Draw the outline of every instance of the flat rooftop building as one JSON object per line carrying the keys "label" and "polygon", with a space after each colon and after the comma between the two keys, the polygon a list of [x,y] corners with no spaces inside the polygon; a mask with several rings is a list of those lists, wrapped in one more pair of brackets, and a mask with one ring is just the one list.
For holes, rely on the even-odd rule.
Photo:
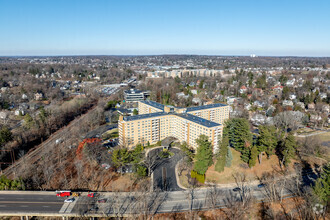
{"label": "flat rooftop building", "polygon": [[214,153],[216,152],[221,135],[222,137],[223,124],[229,117],[229,106],[224,104],[215,104],[195,107],[185,108],[164,105],[150,100],[144,100],[138,102],[139,115],[133,116],[120,117],[119,122],[119,144],[130,148],[140,143],[144,145],[148,143],[153,144],[168,137],[175,137],[181,142],[185,142],[190,146],[196,149],[198,147],[195,140],[202,134],[207,135],[213,146]]}
{"label": "flat rooftop building", "polygon": [[125,102],[135,102],[145,100],[146,98],[149,94],[149,92],[147,91],[143,91],[135,89],[131,89],[129,90],[125,90],[124,92],[124,96]]}

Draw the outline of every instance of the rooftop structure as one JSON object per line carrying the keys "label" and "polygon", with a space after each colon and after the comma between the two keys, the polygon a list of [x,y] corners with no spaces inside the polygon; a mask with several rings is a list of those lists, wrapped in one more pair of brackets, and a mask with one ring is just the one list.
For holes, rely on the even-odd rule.
{"label": "rooftop structure", "polygon": [[136,89],[131,89],[129,90],[125,90],[124,93],[124,98],[126,102],[135,102],[145,100],[148,95],[149,95],[149,92],[145,91],[138,90]]}

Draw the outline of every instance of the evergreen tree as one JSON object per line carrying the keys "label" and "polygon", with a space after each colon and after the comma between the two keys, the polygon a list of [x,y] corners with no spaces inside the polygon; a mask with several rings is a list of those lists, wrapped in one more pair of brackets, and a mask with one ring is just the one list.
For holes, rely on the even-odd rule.
{"label": "evergreen tree", "polygon": [[224,166],[225,168],[227,158],[228,150],[229,140],[227,136],[223,136],[221,143],[219,143],[219,154],[217,158],[217,161],[215,165],[215,170],[219,172],[225,171],[224,170]]}
{"label": "evergreen tree", "polygon": [[41,121],[43,125],[45,125],[47,117],[48,117],[49,113],[47,112],[46,111],[43,107],[42,107],[39,112],[39,116],[38,114],[40,121]]}
{"label": "evergreen tree", "polygon": [[227,153],[226,162],[225,166],[227,167],[231,167],[232,162],[233,158],[233,156],[230,148],[228,145],[227,149],[228,147]]}
{"label": "evergreen tree", "polygon": [[254,145],[251,149],[250,157],[249,162],[249,166],[250,168],[254,166],[255,166],[257,157],[258,155],[258,151],[256,145]]}
{"label": "evergreen tree", "polygon": [[29,129],[33,126],[34,122],[32,116],[31,118],[30,114],[27,113],[24,117],[24,126],[28,129]]}
{"label": "evergreen tree", "polygon": [[231,146],[236,150],[240,152],[241,152],[241,160],[247,163],[249,161],[250,151],[250,146],[252,143],[252,134],[249,128],[249,123],[246,119],[242,118],[234,118],[229,120],[225,123],[224,134],[224,135],[228,135],[230,146]]}
{"label": "evergreen tree", "polygon": [[295,137],[291,134],[289,134],[281,143],[279,146],[278,153],[279,158],[282,165],[286,166],[290,163],[292,158],[294,157],[298,146],[296,142]]}
{"label": "evergreen tree", "polygon": [[112,156],[112,160],[114,164],[117,168],[123,167],[126,164],[130,162],[130,155],[126,148],[122,148],[124,149],[118,149],[114,150]]}
{"label": "evergreen tree", "polygon": [[315,185],[313,188],[313,191],[316,196],[319,200],[319,202],[323,203],[324,205],[328,204],[330,196],[330,163],[329,163],[323,167],[323,170],[320,177],[316,180]]}
{"label": "evergreen tree", "polygon": [[288,99],[289,97],[289,93],[290,91],[289,87],[285,86],[284,88],[283,86],[282,95],[282,99]]}
{"label": "evergreen tree", "polygon": [[278,142],[276,135],[276,128],[273,126],[259,126],[259,135],[257,141],[257,148],[260,154],[259,157],[260,164],[261,162],[261,156],[262,152],[266,152],[268,159],[269,157],[269,156],[273,154]]}
{"label": "evergreen tree", "polygon": [[285,75],[281,75],[279,79],[279,81],[280,81],[282,85],[286,83],[288,79]]}
{"label": "evergreen tree", "polygon": [[260,75],[259,79],[258,77],[256,81],[256,86],[259,88],[265,89],[267,86],[266,75],[264,72],[261,77]]}
{"label": "evergreen tree", "polygon": [[12,133],[8,128],[4,126],[4,127],[1,128],[0,133],[0,146],[2,146],[9,141],[13,140],[12,139]]}
{"label": "evergreen tree", "polygon": [[205,80],[201,80],[199,86],[200,89],[203,89],[204,81]]}
{"label": "evergreen tree", "polygon": [[181,151],[184,152],[187,157],[188,161],[191,162],[194,158],[195,155],[194,154],[192,149],[188,148],[188,146],[186,142],[183,142],[180,146]]}
{"label": "evergreen tree", "polygon": [[143,158],[144,154],[143,153],[143,146],[140,144],[139,144],[134,148],[135,149],[129,152],[130,154],[130,159],[133,164],[139,164]]}
{"label": "evergreen tree", "polygon": [[194,170],[199,174],[205,174],[209,166],[211,166],[213,162],[213,158],[212,147],[211,143],[208,141],[208,137],[204,135],[200,135],[198,139],[196,139],[196,144],[197,142],[198,146],[197,152],[195,157],[196,161],[194,165]]}

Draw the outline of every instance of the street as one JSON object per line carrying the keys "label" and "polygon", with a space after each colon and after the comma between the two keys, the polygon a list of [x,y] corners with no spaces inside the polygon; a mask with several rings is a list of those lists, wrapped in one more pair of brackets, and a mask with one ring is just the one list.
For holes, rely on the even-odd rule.
{"label": "street", "polygon": [[0,192],[0,212],[20,212],[33,213],[37,212],[46,213],[50,213],[59,212],[64,202],[64,198],[56,197],[56,193],[45,193],[45,194],[25,192],[19,192],[15,194],[9,193],[4,193]]}
{"label": "street", "polygon": [[[175,167],[178,161],[182,159],[182,154],[181,154],[179,149],[174,148],[170,148],[169,151],[175,154],[170,158],[160,158],[157,162],[156,166],[154,167],[153,174],[153,185],[154,189],[160,189],[164,191],[178,191],[183,190],[178,186],[175,173]],[[149,154],[160,154],[158,153],[162,151],[162,148],[158,148],[149,152]]]}

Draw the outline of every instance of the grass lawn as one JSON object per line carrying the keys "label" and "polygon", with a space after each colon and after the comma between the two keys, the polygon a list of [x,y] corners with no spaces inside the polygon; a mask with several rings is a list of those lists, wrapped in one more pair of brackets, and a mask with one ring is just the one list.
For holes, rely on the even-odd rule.
{"label": "grass lawn", "polygon": [[109,182],[108,186],[106,189],[110,191],[130,191],[133,189],[140,188],[138,187],[143,187],[147,184],[145,183],[150,183],[150,179],[149,177],[147,178],[137,179],[135,175],[136,174],[130,173],[122,175],[116,174],[115,173],[116,177],[110,182]]}
{"label": "grass lawn", "polygon": [[114,128],[116,129],[112,129],[102,134],[102,138],[105,140],[112,138],[114,138],[119,137],[118,128]]}
{"label": "grass lawn", "polygon": [[[245,173],[248,179],[252,181],[257,179],[257,177],[261,177],[263,173],[271,172],[275,169],[280,169],[278,159],[276,155],[272,155],[268,160],[266,156],[263,156],[261,164],[257,163],[253,168],[248,168],[245,163],[240,160],[240,152],[237,151],[231,148],[233,156],[232,165],[229,169],[227,166],[224,171],[220,173],[214,170],[214,164],[209,168],[206,173],[206,182],[214,182],[220,184],[225,184],[234,182],[233,174],[238,173]],[[292,168],[294,161],[293,159],[289,168],[289,169],[293,169]]]}
{"label": "grass lawn", "polygon": [[182,171],[181,177],[180,175],[179,177],[179,181],[181,184],[183,186],[187,188],[189,187],[187,175],[188,174],[187,170],[186,170]]}

